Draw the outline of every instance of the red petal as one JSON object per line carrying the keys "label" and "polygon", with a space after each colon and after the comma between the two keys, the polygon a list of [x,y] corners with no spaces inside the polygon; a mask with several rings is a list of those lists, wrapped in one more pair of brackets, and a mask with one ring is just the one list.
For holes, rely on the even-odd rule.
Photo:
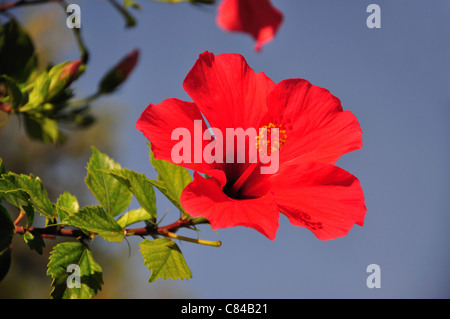
{"label": "red petal", "polygon": [[[168,99],[158,104],[151,104],[146,108],[137,122],[136,127],[138,130],[142,131],[144,135],[151,143],[152,150],[156,159],[165,160],[174,163],[174,159],[172,157],[172,148],[181,141],[175,137],[172,140],[172,132],[176,129],[182,128],[187,129],[190,133],[191,138],[190,142],[191,148],[191,154],[190,161],[175,164],[201,172],[206,173],[217,178],[224,184],[226,183],[225,175],[215,163],[209,164],[204,162],[203,156],[201,156],[200,161],[196,160],[194,152],[196,148],[200,148],[202,151],[206,144],[210,142],[202,139],[202,135],[198,138],[197,132],[201,131],[201,135],[207,128],[207,127],[200,112],[194,103],[187,102],[176,99]],[[201,127],[195,128],[195,121],[201,121]]]}
{"label": "red petal", "polygon": [[241,128],[246,129],[250,127],[257,128],[261,119],[267,112],[266,98],[269,92],[276,84],[263,73],[256,73],[250,68],[242,55],[236,54],[221,54],[216,56],[209,52],[201,54],[182,85],[186,91],[191,97],[208,121],[211,127],[220,128],[225,135],[226,128]]}
{"label": "red petal", "polygon": [[235,31],[244,32],[250,34],[256,41],[255,49],[259,51],[263,45],[272,40],[281,24],[283,17],[282,13],[271,4],[269,0],[223,0],[218,9],[217,22],[219,26],[228,31]]}
{"label": "red petal", "polygon": [[286,131],[286,142],[280,153],[280,160],[284,162],[294,160],[305,162],[322,162],[335,163],[340,156],[344,154],[362,147],[362,138],[360,126],[355,116],[349,111],[343,111],[340,101],[327,90],[310,84],[308,81],[300,79],[291,79],[280,82],[272,91],[268,97],[269,114],[263,122],[273,122],[281,125]]}
{"label": "red petal", "polygon": [[190,215],[195,216],[201,216],[208,219],[213,229],[224,228],[238,226],[244,226],[253,228],[272,240],[275,239],[278,227],[279,211],[272,194],[267,194],[259,198],[251,199],[233,199],[227,196],[223,191],[218,181],[214,178],[210,178],[206,179],[195,172],[195,179],[183,191],[181,195],[181,204]]}
{"label": "red petal", "polygon": [[323,163],[311,163],[299,165],[291,165],[283,167],[278,174],[271,177],[272,188],[281,212],[287,216],[293,225],[307,227],[321,240],[331,240],[346,235],[354,224],[363,225],[366,208],[364,202],[364,195],[359,182],[357,178],[344,170],[331,164]]}

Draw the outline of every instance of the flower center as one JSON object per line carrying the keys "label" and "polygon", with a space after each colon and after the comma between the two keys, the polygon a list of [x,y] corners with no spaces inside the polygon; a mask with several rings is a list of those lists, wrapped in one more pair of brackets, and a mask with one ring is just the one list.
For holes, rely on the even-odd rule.
{"label": "flower center", "polygon": [[[266,152],[270,156],[272,152],[279,151],[281,147],[285,144],[287,136],[286,131],[281,125],[277,125],[271,122],[269,124],[261,127],[259,131],[259,134],[256,138],[256,146],[258,151]],[[278,129],[278,134],[273,134],[272,129]]]}
{"label": "flower center", "polygon": [[267,157],[270,157],[272,153],[280,150],[283,145],[284,147],[287,137],[286,130],[282,128],[282,125],[276,125],[271,122],[267,125],[263,126],[259,129],[259,135],[255,137],[256,141],[256,147],[258,152],[260,156],[259,161],[250,164],[247,168],[241,175],[238,180],[234,183],[230,190],[231,194],[237,194],[242,186],[258,165],[260,163],[267,163]]}

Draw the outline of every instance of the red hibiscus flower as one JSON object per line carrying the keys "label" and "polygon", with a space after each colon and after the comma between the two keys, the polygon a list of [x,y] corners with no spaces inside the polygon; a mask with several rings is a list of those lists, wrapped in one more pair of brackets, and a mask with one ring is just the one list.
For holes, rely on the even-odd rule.
{"label": "red hibiscus flower", "polygon": [[[339,100],[327,90],[313,85],[302,79],[289,79],[276,84],[263,73],[255,73],[240,54],[226,54],[216,55],[206,52],[201,54],[182,85],[194,102],[187,102],[176,99],[168,99],[158,104],[150,104],[142,114],[136,126],[150,140],[155,157],[195,170],[194,179],[182,192],[181,203],[190,216],[202,216],[208,219],[213,229],[237,226],[251,227],[273,240],[276,236],[280,212],[287,216],[292,224],[310,229],[319,239],[328,240],[346,235],[354,224],[363,225],[365,213],[364,196],[358,179],[346,171],[334,165],[341,155],[362,147],[361,129],[355,116],[349,111],[344,111]],[[202,135],[219,141],[218,134],[213,137],[208,132],[224,132],[230,128],[247,130],[253,128],[279,129],[279,138],[275,141],[267,140],[266,144],[272,143],[272,149],[279,158],[279,166],[276,172],[263,174],[261,168],[265,166],[261,161],[249,162],[232,161],[243,146],[237,143],[231,151],[227,147],[215,162],[203,157],[195,150],[186,154],[188,160],[181,162],[173,160],[173,150],[180,142],[173,133],[180,128],[189,133],[191,145],[206,152],[212,142],[206,138],[199,141]],[[246,140],[245,148],[255,144],[261,149],[258,138]],[[204,118],[209,122],[209,130]]]}
{"label": "red hibiscus flower", "polygon": [[281,24],[283,17],[282,13],[271,4],[269,0],[223,0],[219,6],[218,11],[217,22],[220,27],[228,31],[235,31],[249,33],[256,41],[255,50],[260,51],[263,45],[272,40]]}

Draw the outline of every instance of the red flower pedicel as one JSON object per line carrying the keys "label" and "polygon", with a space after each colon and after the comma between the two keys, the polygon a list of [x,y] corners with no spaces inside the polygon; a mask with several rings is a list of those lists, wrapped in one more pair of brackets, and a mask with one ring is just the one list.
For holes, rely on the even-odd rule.
{"label": "red flower pedicel", "polygon": [[234,31],[248,33],[256,40],[255,48],[257,51],[261,50],[263,45],[272,40],[281,24],[283,19],[282,13],[271,4],[269,0],[223,0],[219,6],[218,10],[217,23],[220,27],[228,31]]}
{"label": "red flower pedicel", "polygon": [[[334,165],[340,156],[362,147],[361,129],[355,116],[349,111],[344,111],[339,100],[327,90],[313,85],[302,79],[289,79],[276,84],[263,73],[255,73],[240,54],[226,54],[216,55],[206,52],[201,54],[182,85],[194,102],[187,102],[176,99],[168,99],[158,104],[148,106],[137,122],[137,127],[151,142],[155,158],[173,162],[172,151],[179,142],[171,134],[181,127],[188,132],[191,144],[205,152],[211,141],[203,139],[199,142],[196,136],[210,136],[204,117],[208,120],[212,131],[219,133],[231,128],[246,130],[252,128],[263,129],[267,132],[277,129],[279,134],[276,140],[261,140],[261,134],[253,140],[248,139],[245,148],[255,146],[260,150],[265,147],[280,158],[277,172],[262,174],[263,161],[230,162],[243,146],[236,143],[233,150],[224,149],[222,160],[213,161],[201,158],[196,150],[187,155],[192,159],[178,164],[194,170],[194,180],[184,190],[181,196],[181,204],[191,216],[202,216],[208,219],[213,229],[237,226],[251,227],[273,240],[276,236],[280,212],[287,216],[292,224],[310,229],[319,239],[327,240],[345,236],[354,224],[363,225],[366,210],[363,192],[357,178],[346,171]],[[219,135],[215,133],[213,138],[219,144]],[[200,173],[209,175],[204,178]]]}

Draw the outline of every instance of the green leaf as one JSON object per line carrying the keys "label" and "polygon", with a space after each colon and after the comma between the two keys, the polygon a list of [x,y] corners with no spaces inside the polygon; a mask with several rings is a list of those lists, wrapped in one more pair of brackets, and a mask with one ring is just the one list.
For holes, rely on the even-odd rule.
{"label": "green leaf", "polygon": [[179,166],[163,160],[156,160],[151,150],[150,152],[150,159],[151,163],[158,173],[157,181],[153,180],[150,182],[156,187],[186,216],[190,217],[186,212],[180,203],[180,199],[181,193],[186,186],[193,180],[187,169],[183,167]]}
{"label": "green leaf", "polygon": [[24,192],[18,189],[10,191],[8,190],[6,191],[1,189],[4,187],[5,181],[4,179],[0,179],[0,197],[3,197],[4,200],[13,205],[21,210],[25,211],[28,219],[28,226],[32,225],[34,218],[34,210],[29,201],[29,196]]}
{"label": "green leaf", "polygon": [[29,95],[27,104],[26,104],[18,110],[21,112],[28,112],[31,110],[42,108],[42,106],[47,99],[47,97],[51,81],[47,71],[42,71],[36,78],[33,82],[33,87]]}
{"label": "green leaf", "polygon": [[24,83],[38,66],[38,61],[32,41],[30,37],[22,27],[18,24],[16,19],[10,19],[10,21],[4,25],[0,25],[0,62],[0,74],[6,74],[20,83]]}
{"label": "green leaf", "polygon": [[[95,296],[101,289],[103,283],[102,270],[100,266],[95,261],[90,250],[86,246],[81,243],[75,242],[67,242],[56,245],[50,254],[50,261],[48,265],[48,269],[47,274],[53,278],[52,285],[54,287],[50,295],[56,299],[89,299]],[[80,281],[81,287],[77,288],[76,286],[69,288],[67,283],[68,279],[72,279],[73,273],[70,272],[68,268],[71,265],[77,265],[79,268]],[[69,280],[71,284],[74,281]]]}
{"label": "green leaf", "polygon": [[140,209],[133,210],[126,213],[120,217],[117,221],[117,222],[120,226],[120,227],[124,228],[130,225],[134,224],[138,222],[150,220],[154,218],[148,211],[143,208],[138,208]]}
{"label": "green leaf", "polygon": [[25,215],[27,215],[27,227],[31,227],[32,224],[33,226],[34,218],[34,209],[32,205],[30,203],[29,205],[21,206],[19,206],[19,208],[20,210],[25,212]]}
{"label": "green leaf", "polygon": [[142,207],[149,213],[151,217],[156,219],[157,215],[156,202],[154,190],[152,184],[148,178],[144,174],[140,174],[131,170],[124,168],[120,169],[114,169],[102,171],[114,177],[118,180],[130,190],[137,200]]}
{"label": "green leaf", "polygon": [[4,278],[9,270],[11,261],[11,243],[15,228],[10,216],[6,209],[0,204],[0,282]]}
{"label": "green leaf", "polygon": [[24,211],[27,217],[27,227],[31,227],[32,223],[33,225],[35,215],[35,211],[32,205],[30,204],[28,205],[22,206],[18,206],[18,208],[22,211]]}
{"label": "green leaf", "polygon": [[0,253],[0,282],[2,281],[7,274],[9,270],[11,263],[11,247],[8,247],[8,248],[1,252]]}
{"label": "green leaf", "polygon": [[17,187],[21,190],[28,194],[30,202],[35,208],[39,214],[45,217],[52,219],[57,217],[54,207],[48,196],[47,192],[44,188],[41,180],[31,174],[29,176],[23,174],[19,175],[10,172],[6,175],[3,175],[3,177],[14,177]]}
{"label": "green leaf", "polygon": [[56,210],[59,217],[62,222],[67,216],[70,216],[76,213],[79,209],[79,205],[76,197],[67,192],[64,192],[57,200],[56,206]]}
{"label": "green leaf", "polygon": [[186,263],[184,258],[180,250],[174,241],[168,238],[159,238],[151,241],[146,239],[140,243],[140,251],[144,260],[144,264],[148,266],[149,269],[152,273],[149,282],[153,282],[159,278],[166,279],[188,279],[192,277],[192,274]]}
{"label": "green leaf", "polygon": [[27,193],[20,189],[16,182],[14,175],[7,174],[3,174],[0,179],[0,193],[4,198],[7,201],[20,209],[21,206],[28,205],[29,195],[28,197]]}
{"label": "green leaf", "polygon": [[26,231],[23,237],[25,242],[26,242],[30,249],[35,250],[38,254],[42,254],[43,252],[43,248],[45,247],[45,243],[42,238],[41,234],[37,233],[34,229],[33,231]]}
{"label": "green leaf", "polygon": [[121,169],[120,165],[116,163],[106,155],[102,153],[94,147],[92,147],[93,153],[88,164],[87,169],[88,173],[85,180],[87,186],[99,202],[111,216],[115,216],[123,212],[129,205],[131,201],[132,195],[127,186],[123,185],[122,182],[111,176],[103,172],[104,170],[113,169]]}
{"label": "green leaf", "polygon": [[14,206],[25,212],[28,220],[27,227],[29,227],[33,224],[34,218],[34,209],[29,199],[29,195],[24,191],[19,188],[16,184],[14,178],[9,177],[5,174],[0,180],[0,201],[3,197],[3,199]]}
{"label": "green leaf", "polygon": [[6,75],[0,75],[0,85],[3,84],[6,89],[7,96],[6,100],[4,97],[3,102],[8,102],[11,106],[13,110],[17,109],[18,107],[22,105],[24,101],[24,97],[15,80],[12,78]]}
{"label": "green leaf", "polygon": [[92,232],[96,233],[100,236],[109,241],[121,242],[124,237],[124,233],[121,226],[117,223],[111,215],[106,212],[102,207],[98,206],[89,206],[81,208],[77,213],[67,216],[63,222],[65,224],[83,229]]}
{"label": "green leaf", "polygon": [[[12,203],[20,207],[26,206],[27,197],[29,201],[37,211],[41,215],[50,219],[55,219],[57,215],[53,205],[49,198],[47,193],[40,179],[32,175],[17,174],[10,172],[7,174],[3,174],[0,180],[0,193],[4,193],[6,195],[11,195],[16,197],[19,201]],[[28,195],[29,196],[25,196],[24,193]]]}
{"label": "green leaf", "polygon": [[[0,178],[0,199],[4,198],[3,199],[26,213],[28,221],[26,226],[30,227],[33,223],[34,219],[34,209],[30,203],[28,194],[17,186],[14,178],[5,174]],[[4,174],[5,170],[0,166],[0,173],[2,169]]]}
{"label": "green leaf", "polygon": [[40,117],[30,114],[24,114],[25,123],[25,127],[27,134],[31,139],[42,142],[46,143],[61,144],[66,141],[66,136],[59,131],[58,124],[56,120],[46,117]]}

